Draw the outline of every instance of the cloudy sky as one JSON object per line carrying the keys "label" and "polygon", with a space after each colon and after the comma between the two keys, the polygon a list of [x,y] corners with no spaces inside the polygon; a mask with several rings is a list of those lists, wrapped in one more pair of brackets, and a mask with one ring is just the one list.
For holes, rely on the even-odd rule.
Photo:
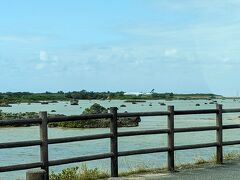
{"label": "cloudy sky", "polygon": [[138,91],[147,92],[154,88],[158,92],[191,93],[214,93],[231,96],[237,95],[240,90],[240,6],[240,0],[156,0],[45,0],[38,1],[27,0],[6,0],[0,2],[0,80],[1,84],[0,91],[32,91],[32,92],[81,90],[83,89],[97,91]]}

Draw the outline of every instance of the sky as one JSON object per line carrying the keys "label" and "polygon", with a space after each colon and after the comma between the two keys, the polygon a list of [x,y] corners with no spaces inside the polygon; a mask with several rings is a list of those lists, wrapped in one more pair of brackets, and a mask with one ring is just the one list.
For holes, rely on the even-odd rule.
{"label": "sky", "polygon": [[156,92],[191,93],[214,93],[229,96],[239,95],[240,87],[239,81],[240,77],[240,0],[232,0],[133,0],[43,0],[39,1],[27,0],[0,0],[0,92],[15,91],[43,92],[48,91],[54,92],[59,91],[79,91],[83,89],[90,91],[105,91],[148,92],[154,88]]}

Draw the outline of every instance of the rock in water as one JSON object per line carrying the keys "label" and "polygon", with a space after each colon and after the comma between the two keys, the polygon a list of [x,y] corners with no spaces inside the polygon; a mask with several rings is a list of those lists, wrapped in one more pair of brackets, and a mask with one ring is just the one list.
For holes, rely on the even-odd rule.
{"label": "rock in water", "polygon": [[[67,122],[51,123],[52,128],[53,127],[57,127],[76,128],[106,128],[110,126],[110,119],[108,118],[106,119],[99,119],[85,120],[79,121]],[[118,123],[118,127],[134,127],[138,126],[140,121],[141,121],[140,117],[136,116],[138,117],[124,117],[118,118],[117,123]],[[99,104],[95,103],[90,107],[85,109],[82,114],[86,115],[87,114],[98,114],[107,113],[107,109],[102,106]]]}
{"label": "rock in water", "polygon": [[78,105],[78,103],[79,103],[77,99],[71,99],[70,102],[71,105]]}

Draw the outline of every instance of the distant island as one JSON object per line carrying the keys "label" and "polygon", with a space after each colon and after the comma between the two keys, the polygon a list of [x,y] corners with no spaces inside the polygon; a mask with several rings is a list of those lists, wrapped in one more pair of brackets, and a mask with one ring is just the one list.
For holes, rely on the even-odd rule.
{"label": "distant island", "polygon": [[154,92],[150,94],[128,95],[122,91],[118,92],[95,92],[91,91],[81,90],[82,91],[62,92],[64,91],[52,92],[39,93],[23,92],[12,92],[0,93],[0,106],[4,107],[11,106],[8,104],[23,103],[41,103],[46,104],[49,102],[66,101],[81,100],[90,100],[94,99],[103,100],[115,100],[113,99],[122,100],[185,100],[208,99],[215,99],[224,98],[223,96],[214,94],[206,94],[202,93],[192,94],[185,94],[163,93],[158,93]]}

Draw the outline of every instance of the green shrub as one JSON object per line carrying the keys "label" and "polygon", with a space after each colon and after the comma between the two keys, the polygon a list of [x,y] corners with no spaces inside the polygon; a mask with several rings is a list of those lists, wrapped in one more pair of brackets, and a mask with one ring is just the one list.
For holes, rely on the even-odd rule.
{"label": "green shrub", "polygon": [[109,174],[106,172],[101,171],[96,168],[92,169],[88,169],[86,165],[87,164],[85,164],[80,167],[82,168],[77,167],[67,168],[63,170],[59,173],[54,173],[53,171],[50,175],[50,180],[92,180],[101,179],[109,177]]}
{"label": "green shrub", "polygon": [[71,180],[69,179],[73,180],[77,180],[79,179],[78,176],[78,169],[80,168],[76,167],[71,167],[73,168],[67,168],[61,171],[63,172],[59,173],[55,173],[53,171],[50,175],[50,180]]}

